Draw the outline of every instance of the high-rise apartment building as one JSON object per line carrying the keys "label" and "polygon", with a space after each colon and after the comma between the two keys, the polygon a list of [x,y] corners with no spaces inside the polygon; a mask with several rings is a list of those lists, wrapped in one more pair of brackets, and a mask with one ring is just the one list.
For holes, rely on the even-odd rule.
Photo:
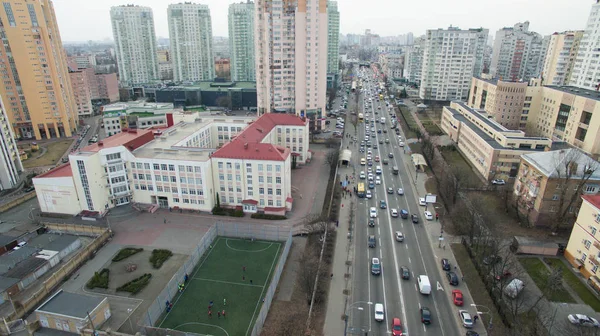
{"label": "high-rise apartment building", "polygon": [[570,85],[592,90],[598,90],[600,87],[600,67],[597,66],[597,62],[600,56],[600,21],[597,20],[600,13],[600,0],[596,0],[591,9],[582,39],[581,40],[575,63],[570,80]]}
{"label": "high-rise apartment building", "polygon": [[526,80],[540,75],[542,62],[539,60],[545,56],[545,50],[543,50],[543,40],[541,35],[534,32],[529,32],[529,21],[515,24],[513,27],[506,27],[499,30],[495,35],[490,71],[491,76],[513,81]]}
{"label": "high-rise apartment building", "polygon": [[274,112],[294,113],[308,118],[313,121],[312,127],[320,129],[324,124],[323,118],[326,110],[327,60],[327,0],[308,0],[286,1],[280,4],[267,0],[257,0],[255,27],[255,46],[257,61],[257,102],[259,115]]}
{"label": "high-rise apartment building", "polygon": [[230,62],[231,81],[256,81],[254,33],[255,5],[253,2],[249,1],[245,3],[237,3],[229,5],[228,20],[230,52],[231,57]]}
{"label": "high-rise apartment building", "polygon": [[543,68],[541,76],[543,85],[567,85],[568,81],[571,77],[572,72],[579,48],[580,41],[583,36],[583,31],[565,31],[567,32],[555,33],[549,37],[548,46],[544,60]]}
{"label": "high-rise apartment building", "polygon": [[186,3],[174,4],[168,5],[168,16],[171,58],[173,65],[173,77],[176,82],[183,81],[205,81],[214,80],[215,75],[213,49],[213,45],[212,24],[209,7],[205,5],[186,2]]}
{"label": "high-rise apartment building", "polygon": [[419,84],[421,81],[421,76],[423,57],[423,53],[426,39],[424,37],[420,37],[415,40],[413,45],[406,48],[404,62],[404,76],[411,83]]}
{"label": "high-rise apartment building", "polygon": [[[451,27],[447,29],[427,30],[424,45],[421,78],[420,95],[421,99],[443,101],[467,99],[472,76],[479,76],[483,69],[483,57],[488,35],[488,29],[479,28],[475,29],[462,30],[456,27]],[[463,57],[455,57],[459,54]]]}
{"label": "high-rise apartment building", "polygon": [[19,176],[23,169],[19,153],[12,128],[2,99],[0,97],[0,190],[10,189],[14,187],[18,184],[20,179]]}
{"label": "high-rise apartment building", "polygon": [[328,0],[327,3],[328,29],[328,50],[327,69],[327,73],[333,74],[337,74],[339,71],[339,40],[340,14],[339,14],[337,1]]}
{"label": "high-rise apartment building", "polygon": [[78,119],[74,96],[69,76],[66,53],[63,48],[52,2],[48,0],[31,1],[21,0],[5,0],[0,11],[0,37],[2,41],[0,48],[0,66],[4,72],[0,93],[5,103],[6,113],[18,137],[41,139],[46,138],[69,137],[74,133]]}
{"label": "high-rise apartment building", "polygon": [[119,81],[122,86],[127,86],[148,83],[159,79],[155,30],[152,8],[148,7],[130,5],[111,7],[111,18],[119,76]]}
{"label": "high-rise apartment building", "polygon": [[72,86],[76,104],[78,116],[82,117],[91,116],[93,112],[93,108],[91,98],[91,91],[87,76],[85,69],[78,69],[77,64],[73,59],[69,65],[69,73],[71,84]]}

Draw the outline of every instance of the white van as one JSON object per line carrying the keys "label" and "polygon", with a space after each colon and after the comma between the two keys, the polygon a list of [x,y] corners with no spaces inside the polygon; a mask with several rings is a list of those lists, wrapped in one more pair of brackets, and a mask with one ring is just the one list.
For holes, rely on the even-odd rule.
{"label": "white van", "polygon": [[426,295],[432,294],[431,293],[431,285],[428,276],[424,275],[419,275],[418,280],[418,284],[420,293]]}
{"label": "white van", "polygon": [[383,124],[385,123],[385,119],[383,116],[380,120],[380,123]]}
{"label": "white van", "polygon": [[374,316],[375,320],[379,322],[384,321],[384,316],[385,316],[384,312],[384,308],[383,304],[379,303],[376,303],[374,309]]}
{"label": "white van", "polygon": [[505,286],[504,292],[506,295],[513,299],[517,297],[519,293],[523,290],[524,286],[524,284],[522,280],[514,278],[506,287]]}

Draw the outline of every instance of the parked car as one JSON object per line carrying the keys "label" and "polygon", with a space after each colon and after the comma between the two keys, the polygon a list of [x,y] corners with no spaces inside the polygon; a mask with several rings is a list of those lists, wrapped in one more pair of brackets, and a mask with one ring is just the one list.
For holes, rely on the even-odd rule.
{"label": "parked car", "polygon": [[429,211],[424,211],[424,215],[427,220],[433,220],[433,216],[431,212]]}
{"label": "parked car", "polygon": [[573,324],[578,325],[589,327],[600,327],[600,323],[596,319],[583,314],[571,314],[567,317],[569,321],[569,322]]}
{"label": "parked car", "polygon": [[463,304],[463,294],[461,290],[457,289],[453,290],[452,291],[452,297],[454,305],[458,306],[462,306]]}
{"label": "parked car", "polygon": [[450,285],[457,286],[458,286],[459,282],[458,277],[456,274],[456,273],[449,271],[451,272],[447,272],[446,275],[450,284]]}
{"label": "parked car", "polygon": [[495,185],[504,185],[506,184],[505,180],[501,179],[494,179],[496,180],[492,180],[492,184]]}
{"label": "parked car", "polygon": [[419,198],[419,205],[422,206],[426,206],[426,203],[425,198]]}
{"label": "parked car", "polygon": [[441,265],[443,270],[445,271],[449,271],[451,270],[451,266],[449,260],[446,258],[442,258],[441,261]]}
{"label": "parked car", "polygon": [[470,314],[465,310],[459,310],[459,316],[461,320],[462,324],[465,328],[472,328],[473,326],[473,321]]}

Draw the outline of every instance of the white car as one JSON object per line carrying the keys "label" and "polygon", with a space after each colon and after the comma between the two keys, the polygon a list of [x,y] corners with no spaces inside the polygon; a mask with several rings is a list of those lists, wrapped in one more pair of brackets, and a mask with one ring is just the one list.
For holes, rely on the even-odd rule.
{"label": "white car", "polygon": [[390,211],[391,213],[391,217],[395,217],[394,218],[398,217],[398,210],[394,208],[393,207]]}
{"label": "white car", "polygon": [[400,195],[404,195],[404,191],[403,188],[398,188],[397,192],[399,196]]}
{"label": "white car", "polygon": [[504,185],[506,184],[505,180],[501,179],[494,179],[496,180],[492,180],[492,184],[495,185]]}
{"label": "white car", "polygon": [[364,171],[361,171],[359,176],[361,180],[362,179],[366,179],[366,176]]}
{"label": "white car", "polygon": [[401,242],[405,241],[404,240],[404,236],[402,232],[398,231],[395,232],[395,237],[396,241]]}
{"label": "white car", "polygon": [[400,147],[404,147],[404,142],[400,141],[399,144]]}
{"label": "white car", "polygon": [[367,170],[368,173],[372,174],[373,172],[373,171],[372,167],[368,167]]}
{"label": "white car", "polygon": [[374,317],[377,322],[381,322],[384,321],[385,314],[384,312],[384,308],[383,304],[379,303],[377,303],[375,304],[374,313],[375,311]]}
{"label": "white car", "polygon": [[427,220],[433,220],[433,216],[431,212],[430,211],[426,211],[425,210],[424,215]]}
{"label": "white car", "polygon": [[369,181],[373,181],[374,179],[374,175],[371,173],[368,174],[368,179]]}
{"label": "white car", "polygon": [[375,183],[375,184],[380,185],[381,185],[382,181],[381,183],[381,179],[380,176],[376,176]]}
{"label": "white car", "polygon": [[372,159],[372,156],[369,154],[368,154],[366,159],[369,161],[373,160]]}
{"label": "white car", "polygon": [[419,198],[419,205],[422,206],[426,206],[425,198]]}
{"label": "white car", "polygon": [[371,199],[372,198],[372,194],[370,190],[367,190],[366,193],[366,197],[367,199]]}
{"label": "white car", "polygon": [[581,314],[569,314],[568,317],[569,322],[573,324],[590,327],[600,327],[600,323],[594,318]]}
{"label": "white car", "polygon": [[371,218],[376,218],[377,216],[377,211],[375,207],[370,207],[369,216]]}
{"label": "white car", "polygon": [[472,328],[473,326],[473,321],[470,314],[465,310],[459,310],[459,316],[461,320],[462,324],[465,328]]}

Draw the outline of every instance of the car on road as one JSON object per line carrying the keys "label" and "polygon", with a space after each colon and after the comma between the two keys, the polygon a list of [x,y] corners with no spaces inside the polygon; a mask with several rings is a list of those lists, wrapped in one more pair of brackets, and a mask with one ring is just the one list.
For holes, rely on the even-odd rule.
{"label": "car on road", "polygon": [[393,318],[392,324],[391,326],[392,332],[392,336],[403,336],[403,331],[401,322],[399,318]]}
{"label": "car on road", "polygon": [[374,317],[377,322],[380,322],[384,321],[385,316],[383,304],[379,303],[376,303],[374,309]]}
{"label": "car on road", "polygon": [[374,176],[373,173],[369,172],[367,176],[369,181],[373,181],[374,180]]}
{"label": "car on road", "polygon": [[374,257],[371,262],[371,272],[373,275],[377,275],[381,274],[381,266],[380,262],[378,258]]}
{"label": "car on road", "polygon": [[393,153],[389,153],[388,156],[388,158],[393,158],[394,157]]}
{"label": "car on road", "polygon": [[420,307],[421,322],[428,325],[431,324],[431,312],[428,307],[422,307],[421,309]]}
{"label": "car on road", "polygon": [[452,291],[452,297],[454,305],[458,306],[462,306],[463,304],[463,294],[461,290],[457,289],[453,290]]}
{"label": "car on road", "polygon": [[398,188],[397,193],[399,195],[404,195],[404,191],[403,188]]}
{"label": "car on road", "polygon": [[387,193],[390,194],[394,194],[394,191],[392,187],[388,187],[387,189]]}
{"label": "car on road", "polygon": [[442,258],[441,261],[441,265],[443,270],[445,271],[449,271],[451,270],[451,266],[449,260],[446,258]]}
{"label": "car on road", "polygon": [[429,211],[424,211],[424,215],[427,220],[433,220],[433,216],[431,212]]}
{"label": "car on road", "polygon": [[409,280],[410,278],[410,271],[408,267],[406,266],[402,266],[400,269],[401,278],[405,280]]}
{"label": "car on road", "polygon": [[370,212],[369,217],[372,218],[376,218],[377,216],[377,211],[375,207],[371,207],[370,210]]}
{"label": "car on road", "polygon": [[[390,143],[389,139],[385,139],[385,143],[388,144]],[[384,129],[384,131],[385,131],[385,130]]]}
{"label": "car on road", "polygon": [[501,179],[494,179],[493,181],[492,179],[492,184],[495,185],[504,185],[506,184],[505,180]]}
{"label": "car on road", "polygon": [[391,217],[396,218],[397,218],[399,214],[398,213],[397,209],[394,209],[394,208],[390,210]]}
{"label": "car on road", "polygon": [[383,165],[388,165],[389,164],[389,160],[385,159],[382,160]]}
{"label": "car on road", "polygon": [[423,197],[419,198],[419,205],[421,206],[425,206],[427,205],[425,199],[426,198],[421,198]]}
{"label": "car on road", "polygon": [[369,218],[368,222],[368,226],[371,227],[375,227],[375,219],[371,218]]}
{"label": "car on road", "polygon": [[372,198],[372,194],[370,190],[367,190],[365,195],[367,199],[371,199]]}
{"label": "car on road", "polygon": [[376,156],[374,160],[376,162],[380,162],[380,157],[378,156]]}
{"label": "car on road", "polygon": [[380,200],[380,208],[382,209],[386,209],[387,207],[386,201],[384,200]]}
{"label": "car on road", "polygon": [[375,184],[380,185],[381,185],[381,180],[380,176],[376,176],[375,183]]}
{"label": "car on road", "polygon": [[396,231],[395,234],[395,238],[397,242],[403,242],[404,240],[404,236],[402,232],[398,231]]}
{"label": "car on road", "polygon": [[450,284],[450,285],[457,286],[458,286],[459,282],[458,277],[456,274],[456,273],[450,271],[446,273],[446,276]]}
{"label": "car on road", "polygon": [[[379,144],[384,144],[384,140],[382,139],[380,139],[379,142]],[[378,130],[378,133],[381,133],[381,130]]]}
{"label": "car on road", "polygon": [[419,223],[419,220],[417,215],[415,214],[411,215],[411,217],[412,223],[417,224]]}
{"label": "car on road", "polygon": [[377,144],[373,144],[373,149],[378,149],[378,145]]}
{"label": "car on road", "polygon": [[399,147],[404,147],[404,142],[400,141],[399,143]]}
{"label": "car on road", "polygon": [[407,210],[403,209],[400,212],[400,214],[401,218],[406,219],[407,219],[409,214]]}
{"label": "car on road", "polygon": [[364,166],[365,164],[366,166],[366,159],[365,158],[361,158],[360,163],[360,164]]}
{"label": "car on road", "polygon": [[362,179],[366,179],[366,175],[364,171],[361,171],[359,175],[359,178]]}
{"label": "car on road", "polygon": [[600,327],[600,323],[596,319],[583,314],[571,314],[567,316],[567,317],[570,323],[577,325],[589,327]]}
{"label": "car on road", "polygon": [[369,235],[368,238],[368,247],[373,248],[377,247],[376,246],[376,240],[374,235]]}
{"label": "car on road", "polygon": [[369,185],[369,189],[374,189],[375,187],[375,185],[372,180],[371,182],[370,180]]}
{"label": "car on road", "polygon": [[480,335],[476,332],[472,330],[468,330],[466,333],[466,336],[478,336]]}
{"label": "car on road", "polygon": [[375,170],[375,172],[377,175],[381,175],[382,174],[382,170],[381,166],[377,166]]}
{"label": "car on road", "polygon": [[473,326],[473,321],[468,311],[464,310],[459,310],[459,312],[458,313],[463,326],[466,328],[472,328]]}

